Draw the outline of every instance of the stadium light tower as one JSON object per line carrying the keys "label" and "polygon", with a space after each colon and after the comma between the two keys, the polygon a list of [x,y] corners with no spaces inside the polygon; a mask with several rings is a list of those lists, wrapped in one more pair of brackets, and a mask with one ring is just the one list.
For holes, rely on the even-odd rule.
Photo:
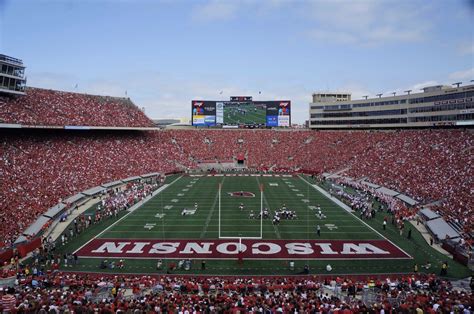
{"label": "stadium light tower", "polygon": [[392,92],[393,96],[397,95],[396,94],[396,92]]}
{"label": "stadium light tower", "polygon": [[361,96],[365,98],[366,101],[368,99],[368,95],[364,95],[366,96]]}
{"label": "stadium light tower", "polygon": [[378,94],[376,94],[380,99],[383,94],[384,93],[382,93]]}
{"label": "stadium light tower", "polygon": [[407,90],[403,92],[407,93],[409,96],[412,90]]}
{"label": "stadium light tower", "polygon": [[454,86],[455,84],[458,89],[459,87],[462,83],[463,82],[461,82],[457,82],[452,84]]}

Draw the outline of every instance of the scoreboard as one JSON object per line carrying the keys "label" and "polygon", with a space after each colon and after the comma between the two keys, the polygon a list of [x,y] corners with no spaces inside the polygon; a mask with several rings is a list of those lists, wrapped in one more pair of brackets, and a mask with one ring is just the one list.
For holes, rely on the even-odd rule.
{"label": "scoreboard", "polygon": [[239,102],[245,102],[243,101],[247,102],[250,101],[251,103],[252,99],[252,96],[231,96],[230,99],[231,103],[232,101]]}
{"label": "scoreboard", "polygon": [[287,100],[257,101],[253,101],[251,96],[232,96],[229,101],[192,100],[192,124],[195,126],[220,126],[224,127],[228,126],[241,127],[287,127],[291,126],[291,101]]}

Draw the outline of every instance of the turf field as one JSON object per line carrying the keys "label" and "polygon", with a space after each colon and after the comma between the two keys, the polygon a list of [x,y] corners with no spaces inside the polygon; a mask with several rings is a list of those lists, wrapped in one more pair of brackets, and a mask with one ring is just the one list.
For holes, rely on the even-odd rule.
{"label": "turf field", "polygon": [[224,124],[266,124],[266,109],[262,108],[249,104],[241,104],[238,106],[224,106]]}
{"label": "turf field", "polygon": [[[295,211],[298,219],[282,220],[278,226],[272,224],[272,218],[263,220],[263,239],[316,239],[316,225],[320,224],[322,236],[326,239],[381,239],[380,235],[369,229],[360,221],[323,196],[299,178],[247,177],[183,177],[157,196],[100,235],[101,238],[152,238],[163,239],[176,238],[199,239],[218,239],[218,185],[222,182],[221,203],[221,236],[230,237],[256,237],[260,235],[260,219],[250,219],[249,214],[252,210],[255,214],[259,212],[261,199],[259,189],[259,183],[264,185],[264,206],[274,210],[285,204],[287,208]],[[247,191],[255,194],[255,197],[232,197],[227,193]],[[320,204],[327,219],[316,218],[317,212],[309,207]],[[182,215],[183,208],[193,209],[197,202],[198,210],[192,215]],[[240,203],[244,204],[244,210],[239,209]],[[154,227],[146,228],[147,224]]]}
{"label": "turf field", "polygon": [[[172,181],[159,193],[139,208],[120,217],[106,222],[101,226],[93,226],[62,250],[77,251],[81,261],[75,270],[96,271],[100,260],[126,259],[126,272],[161,272],[166,270],[156,270],[156,261],[160,258],[165,260],[165,266],[183,259],[192,259],[192,273],[213,274],[297,274],[308,264],[311,273],[326,273],[326,264],[331,264],[333,273],[343,274],[356,273],[403,273],[412,271],[414,263],[423,264],[429,259],[433,265],[432,271],[438,272],[444,257],[429,247],[416,230],[412,231],[412,239],[407,240],[405,235],[400,236],[395,227],[389,225],[386,231],[382,230],[382,212],[370,221],[362,221],[319,192],[305,178],[294,176],[182,176]],[[297,216],[293,219],[281,219],[279,225],[272,222],[273,213],[284,205]],[[251,211],[256,216],[260,211],[261,204],[270,210],[270,217],[266,219],[249,218]],[[451,261],[452,274],[462,276],[468,272],[466,268]],[[295,270],[289,270],[289,260],[295,262]],[[206,260],[206,270],[201,270],[201,260]],[[318,215],[317,205],[320,205],[323,216]],[[187,273],[184,269],[173,271]],[[219,183],[222,187],[219,198]],[[263,197],[259,194],[263,186]],[[317,225],[321,227],[317,235]]]}

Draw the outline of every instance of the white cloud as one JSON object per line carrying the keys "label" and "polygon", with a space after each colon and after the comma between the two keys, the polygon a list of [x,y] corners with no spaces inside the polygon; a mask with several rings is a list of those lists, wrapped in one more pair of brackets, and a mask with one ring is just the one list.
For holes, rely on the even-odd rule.
{"label": "white cloud", "polygon": [[101,78],[94,80],[90,80],[83,78],[80,79],[74,75],[52,72],[30,72],[27,78],[27,86],[40,88],[82,93],[86,93],[92,95],[103,95],[119,97],[125,97],[126,86],[121,83]]}
{"label": "white cloud", "polygon": [[87,93],[95,95],[105,95],[119,97],[125,97],[126,89],[126,87],[118,83],[106,80],[97,80],[87,84],[86,86],[82,86],[81,89],[87,90]]}
{"label": "white cloud", "polygon": [[367,89],[366,87],[359,84],[353,83],[349,83],[351,84],[344,84],[341,88],[337,89],[342,92],[346,92],[351,93],[351,99],[361,99],[364,97],[362,96],[367,96],[372,97],[374,94]]}
{"label": "white cloud", "polygon": [[406,94],[405,91],[410,90],[414,93],[419,93],[424,87],[437,85],[441,85],[439,82],[432,80],[428,81],[420,82],[404,88],[400,87],[388,90],[371,90],[365,86],[358,83],[350,83],[342,85],[338,88],[329,90],[332,92],[346,92],[351,93],[352,99],[353,100],[363,99],[365,95],[369,98],[376,98],[378,93],[382,93],[384,97],[392,96],[394,91],[397,96]]}
{"label": "white cloud", "polygon": [[[154,72],[122,73],[116,77],[128,77],[125,84],[123,80],[102,78],[92,79],[85,78],[78,80],[76,76],[71,76],[60,73],[39,73],[31,72],[27,85],[40,87],[92,94],[106,95],[124,97],[127,89],[128,94],[137,106],[145,108],[145,113],[151,118],[183,118],[189,121],[191,100],[198,99],[224,100],[233,95],[253,95],[255,100],[270,100],[287,99],[292,101],[292,122],[300,124],[308,119],[309,105],[312,93],[324,90],[314,90],[302,85],[292,85],[285,82],[274,85],[267,86],[265,82],[257,88],[250,88],[231,85],[203,79],[196,81],[189,78],[179,78],[173,75]],[[419,92],[423,87],[441,84],[437,81],[431,80],[417,83],[405,88],[397,88],[390,90],[373,90],[358,82],[350,82],[328,89],[333,92],[348,92],[352,94],[352,99],[361,99],[366,95],[373,99],[378,92],[383,92],[386,97],[395,91],[399,95],[405,94],[405,90],[411,89],[415,93]],[[474,77],[474,68],[466,70],[455,72],[448,76],[452,80],[468,80]],[[74,87],[76,83],[80,84],[76,91]]]}
{"label": "white cloud", "polygon": [[467,42],[465,42],[459,45],[458,49],[458,53],[461,55],[469,55],[474,54],[474,43],[471,41]]}
{"label": "white cloud", "polygon": [[429,80],[431,81],[428,81],[417,83],[406,89],[403,90],[412,90],[413,92],[414,93],[419,92],[424,88],[429,86],[442,85],[438,82],[433,80]]}
{"label": "white cloud", "polygon": [[449,75],[449,78],[454,80],[465,81],[469,81],[472,79],[474,79],[474,67],[469,69],[454,72]]}
{"label": "white cloud", "polygon": [[373,46],[389,42],[412,42],[424,40],[432,24],[425,19],[421,18],[422,13],[429,10],[429,6],[420,6],[410,2],[398,3],[394,5],[386,5],[392,2],[386,2],[369,0],[365,1],[351,1],[335,0],[333,1],[317,1],[309,2],[309,6],[304,8],[304,15],[316,24],[308,33],[310,37],[334,43],[345,44],[354,43],[364,46]]}
{"label": "white cloud", "polygon": [[231,19],[236,17],[237,12],[239,8],[239,1],[212,0],[204,4],[197,5],[192,13],[192,17],[196,20],[207,21],[226,20]]}
{"label": "white cloud", "polygon": [[400,87],[391,90],[387,90],[383,93],[385,98],[387,96],[392,96],[392,93],[395,92],[397,96],[401,95],[405,95],[407,90],[411,90],[411,93],[419,93],[421,92],[423,88],[430,86],[443,85],[438,82],[439,81],[429,80],[431,81],[426,81],[413,84],[411,86],[405,87],[404,88]]}
{"label": "white cloud", "polygon": [[355,35],[348,32],[341,31],[337,31],[325,30],[316,29],[309,31],[310,38],[311,37],[318,40],[319,40],[323,42],[336,42],[341,45],[346,44],[351,44],[356,43],[358,39]]}
{"label": "white cloud", "polygon": [[249,95],[254,95],[254,100],[291,100],[291,119],[293,124],[302,124],[308,119],[309,115],[309,104],[311,101],[311,96],[312,92],[303,86],[299,85],[295,86],[285,86],[285,88],[280,88],[277,86],[268,89],[264,89],[261,95],[258,94],[258,90],[249,91]]}
{"label": "white cloud", "polygon": [[76,77],[72,75],[63,73],[51,72],[30,72],[26,74],[27,78],[27,86],[33,87],[37,87],[47,89],[57,89],[67,91],[71,91],[78,82]]}

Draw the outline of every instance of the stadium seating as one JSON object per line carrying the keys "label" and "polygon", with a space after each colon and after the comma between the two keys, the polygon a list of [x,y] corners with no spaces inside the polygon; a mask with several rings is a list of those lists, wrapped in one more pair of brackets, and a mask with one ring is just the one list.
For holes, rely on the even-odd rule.
{"label": "stadium seating", "polygon": [[[19,276],[17,289],[7,289],[1,292],[0,310],[24,313],[82,313],[86,312],[105,313],[233,313],[251,312],[256,313],[304,313],[308,312],[329,313],[379,313],[383,309],[385,313],[469,313],[474,303],[473,296],[470,292],[453,289],[449,281],[442,281],[433,276],[399,276],[399,278],[369,279],[330,277],[326,279],[309,276],[299,277],[262,277],[258,278],[214,277],[145,276],[123,275],[109,276],[102,274],[72,274],[62,273],[42,274],[33,269],[24,268],[17,273],[13,271],[11,273]],[[370,288],[373,298],[364,298]],[[339,293],[334,290],[337,286]]]}
{"label": "stadium seating", "polygon": [[425,204],[433,202],[441,202],[433,208],[444,215],[446,219],[460,224],[465,232],[474,230],[474,199],[470,196],[474,178],[472,151],[474,144],[474,137],[471,132],[452,130],[435,131],[431,130],[388,132],[317,132],[297,131],[291,132],[259,131],[229,131],[225,133],[218,130],[210,131],[175,131],[173,137],[186,153],[196,161],[211,159],[228,159],[242,153],[247,157],[247,166],[260,170],[277,170],[297,171],[302,169],[317,173],[346,170],[342,173],[356,179],[362,178],[408,195]]}
{"label": "stadium seating", "polygon": [[123,98],[104,96],[97,96],[75,93],[35,88],[27,88],[25,96],[10,99],[5,97],[0,97],[0,123],[8,123],[30,125],[61,126],[99,126],[122,127],[150,127],[154,126],[152,121],[146,117],[144,113],[127,98]]}
{"label": "stadium seating", "polygon": [[472,149],[474,145],[474,137],[472,133],[459,131],[412,131],[395,133],[375,132],[366,134],[371,138],[372,144],[358,154],[356,159],[348,163],[352,167],[346,172],[350,176],[356,178],[367,177],[373,182],[409,195],[423,204],[440,201],[440,203],[433,208],[442,214],[446,220],[459,222],[463,227],[465,232],[472,232],[474,228],[474,201],[471,190],[474,185]]}
{"label": "stadium seating", "polygon": [[171,142],[156,136],[138,135],[115,135],[67,136],[43,134],[34,136],[11,136],[1,137],[0,149],[1,153],[0,172],[2,174],[0,200],[0,233],[3,245],[9,245],[14,241],[22,230],[29,226],[38,216],[63,199],[93,186],[131,176],[153,172],[157,170],[164,172],[176,170],[175,160],[185,159],[174,147]]}
{"label": "stadium seating", "polygon": [[[200,130],[177,130],[157,132],[98,132],[78,133],[49,131],[35,132],[5,132],[0,135],[0,244],[9,246],[29,224],[58,201],[90,187],[127,177],[156,171],[164,173],[196,167],[200,161],[218,160],[227,161],[243,154],[250,169],[262,171],[308,171],[315,174],[338,171],[353,178],[362,178],[409,195],[424,204],[436,202],[433,208],[464,231],[466,235],[474,229],[474,202],[472,197],[474,136],[470,131],[454,130],[429,130],[386,132],[331,132],[248,130],[244,131]],[[273,312],[316,311],[323,313],[384,312],[451,312],[468,313],[474,302],[472,293],[454,290],[448,281],[443,281],[431,275],[405,276],[373,281],[366,278],[266,277],[255,278],[215,277],[139,276],[49,273],[44,275],[39,268],[4,267],[1,278],[18,277],[16,291],[4,290],[0,307],[2,311],[11,304],[20,312],[76,311],[115,312],[140,311],[239,312],[268,310]],[[123,204],[136,194],[120,194],[103,203],[112,216],[111,204]],[[392,205],[404,215],[412,215],[413,211],[398,202]],[[17,111],[18,117],[31,123],[38,123],[30,115]],[[375,301],[362,298],[367,287],[371,287]],[[343,292],[338,294],[329,288],[336,286]],[[354,289],[358,297],[346,297]],[[116,295],[111,294],[111,287],[115,287]],[[0,102],[3,115],[5,106]],[[42,117],[43,121],[55,121]]]}
{"label": "stadium seating", "polygon": [[304,170],[316,173],[339,171],[353,178],[362,178],[408,195],[425,204],[437,201],[436,209],[449,221],[454,221],[467,233],[474,229],[474,201],[471,190],[474,183],[472,149],[474,145],[474,136],[470,131],[452,130],[429,130],[386,132],[329,132],[250,130],[223,131],[219,130],[176,130],[171,131],[136,133],[93,133],[83,134],[50,132],[38,134],[26,133],[0,136],[0,170],[3,179],[0,183],[0,235],[6,246],[38,216],[61,199],[93,186],[134,175],[157,171],[164,172],[193,168],[202,160],[229,160],[243,154],[250,168],[263,171],[297,171]]}

